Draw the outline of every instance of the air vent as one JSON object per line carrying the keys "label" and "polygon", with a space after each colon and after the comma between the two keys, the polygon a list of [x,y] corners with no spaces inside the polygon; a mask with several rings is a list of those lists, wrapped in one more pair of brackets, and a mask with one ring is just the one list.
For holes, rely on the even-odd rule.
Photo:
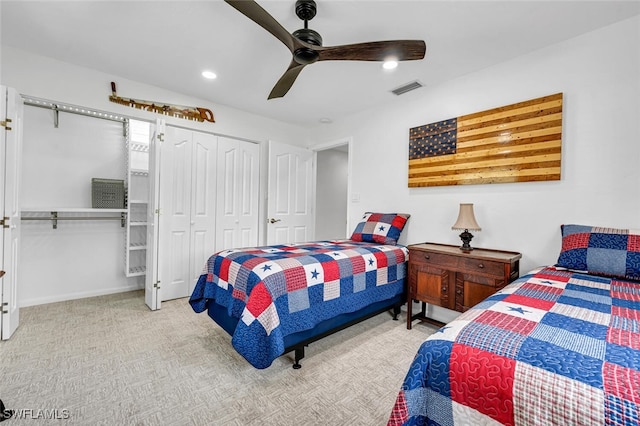
{"label": "air vent", "polygon": [[416,80],[416,81],[411,82],[390,91],[396,95],[401,95],[410,91],[423,87],[423,84]]}

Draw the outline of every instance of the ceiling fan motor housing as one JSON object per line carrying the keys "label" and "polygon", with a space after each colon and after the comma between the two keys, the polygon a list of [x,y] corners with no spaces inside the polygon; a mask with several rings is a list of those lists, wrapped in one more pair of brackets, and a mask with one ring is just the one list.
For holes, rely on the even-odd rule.
{"label": "ceiling fan motor housing", "polygon": [[[322,46],[322,37],[315,31],[307,28],[296,30],[293,34],[293,36],[306,43],[316,46]],[[318,52],[308,47],[302,47],[295,50],[293,54],[296,61],[301,64],[310,64],[315,62],[318,60],[319,56]]]}
{"label": "ceiling fan motor housing", "polygon": [[[322,38],[319,33],[308,28],[307,22],[315,17],[317,10],[316,4],[314,0],[297,0],[295,6],[295,10],[297,17],[306,22],[303,29],[296,30],[292,35],[302,41],[315,46],[322,46]],[[300,47],[293,52],[293,55],[296,62],[300,64],[307,65],[315,62],[318,60],[319,56],[318,52],[308,47]]]}

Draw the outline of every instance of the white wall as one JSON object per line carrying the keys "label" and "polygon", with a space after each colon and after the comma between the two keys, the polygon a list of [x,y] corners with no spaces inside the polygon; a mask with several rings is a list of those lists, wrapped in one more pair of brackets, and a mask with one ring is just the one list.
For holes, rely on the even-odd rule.
{"label": "white wall", "polygon": [[[2,46],[2,84],[16,88],[21,93],[151,120],[156,115],[109,103],[109,81],[117,81],[119,92],[133,97],[164,100],[170,103],[199,105],[213,109],[217,123],[194,123],[167,117],[169,123],[261,142],[271,139],[286,143],[311,145],[352,137],[352,197],[361,200],[350,205],[350,221],[353,226],[363,211],[371,210],[408,212],[412,214],[400,243],[429,241],[458,244],[457,232],[450,231],[460,202],[474,202],[477,219],[483,229],[472,242],[477,246],[519,251],[523,253],[521,272],[556,261],[560,245],[559,224],[570,222],[608,226],[640,228],[640,55],[640,16],[434,87],[425,87],[396,98],[390,94],[388,107],[365,111],[341,121],[313,129],[304,129],[103,73],[71,65]],[[409,128],[549,94],[564,92],[562,175],[561,181],[407,189],[408,146]],[[72,275],[63,279],[96,279],[89,266],[79,265]],[[68,250],[74,243],[60,242],[53,250]],[[46,277],[41,285],[53,285],[60,277]],[[100,252],[111,253],[121,248],[106,246]],[[306,136],[313,133],[312,142]]]}
{"label": "white wall", "polygon": [[317,240],[338,239],[345,238],[346,230],[347,206],[348,153],[337,149],[328,149],[317,152],[316,203],[316,224],[315,231]]}
{"label": "white wall", "polygon": [[[539,265],[556,263],[560,247],[560,224],[576,223],[640,229],[640,16],[619,23],[434,87],[427,86],[396,98],[390,94],[388,107],[368,110],[328,126],[319,126],[314,136],[318,143],[351,136],[353,140],[352,198],[360,197],[360,203],[351,203],[350,222],[355,225],[361,213],[368,210],[408,212],[411,216],[401,242],[414,243],[427,241],[459,244],[458,232],[450,230],[461,202],[472,202],[482,231],[476,233],[473,242],[476,246],[522,252],[521,274]],[[560,181],[414,188],[407,188],[408,148],[409,128],[551,94],[564,92],[562,159],[562,177]]]}
{"label": "white wall", "polygon": [[[33,96],[92,108],[147,120],[154,120],[158,117],[164,118],[167,123],[212,133],[227,135],[237,138],[261,142],[272,140],[297,145],[308,143],[306,129],[203,100],[98,71],[74,65],[2,45],[1,56],[1,75],[3,85],[16,88],[19,93]],[[119,96],[141,99],[156,100],[174,104],[199,106],[211,109],[215,117],[216,123],[202,123],[164,116],[112,103],[107,99],[111,94],[110,81],[116,81]]]}
{"label": "white wall", "polygon": [[[29,53],[2,45],[0,73],[2,84],[15,88],[22,94],[119,114],[144,120],[154,120],[158,117],[164,118],[168,124],[254,141],[261,144],[261,157],[267,159],[266,141],[272,140],[295,145],[309,144],[306,129],[248,113],[126,79]],[[124,231],[118,221],[104,222],[70,222],[60,222],[57,230],[53,230],[49,222],[25,222],[21,246],[21,280],[19,292],[20,305],[25,306],[140,288],[141,279],[124,277]],[[63,163],[71,158],[51,147],[51,142],[38,135],[30,139],[28,148],[24,156],[27,192],[23,203],[39,204],[54,203],[58,207],[64,207],[67,202],[74,204],[66,207],[89,207],[86,193],[82,195],[75,186],[56,198],[49,189],[59,184],[37,171],[43,156],[37,156],[39,143],[56,165],[55,169],[63,172],[58,177],[69,182],[75,174],[73,166]],[[163,116],[112,103],[108,99],[111,81],[116,81],[120,95],[140,99],[161,100],[169,103],[199,106],[212,109],[217,123],[201,123]],[[261,193],[266,194],[266,166],[261,169]],[[124,177],[124,157],[123,162],[115,165],[110,157],[108,169],[120,168]],[[35,122],[27,116],[24,123],[26,129]],[[61,126],[70,115],[60,113]],[[260,235],[264,235],[264,226],[261,221]],[[266,208],[265,200],[261,200],[262,211]]]}

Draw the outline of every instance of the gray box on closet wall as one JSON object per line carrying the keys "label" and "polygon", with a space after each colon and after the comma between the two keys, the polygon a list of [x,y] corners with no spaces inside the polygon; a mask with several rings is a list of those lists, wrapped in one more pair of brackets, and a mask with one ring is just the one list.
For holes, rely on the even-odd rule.
{"label": "gray box on closet wall", "polygon": [[91,178],[92,202],[92,208],[125,209],[125,193],[124,180],[97,178]]}

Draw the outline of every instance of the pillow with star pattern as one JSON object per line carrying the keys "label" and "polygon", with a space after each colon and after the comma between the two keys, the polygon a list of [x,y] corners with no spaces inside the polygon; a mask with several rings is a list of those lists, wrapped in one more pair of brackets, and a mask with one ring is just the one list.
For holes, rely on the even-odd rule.
{"label": "pillow with star pattern", "polygon": [[562,246],[557,265],[572,270],[586,271],[591,274],[613,277],[624,278],[631,280],[640,280],[640,231],[634,230],[597,227],[572,224],[561,225]]}
{"label": "pillow with star pattern", "polygon": [[380,213],[366,212],[363,216],[361,220],[357,225],[350,239],[356,241],[369,242],[383,244],[395,245],[410,215],[411,214],[389,213]]}

